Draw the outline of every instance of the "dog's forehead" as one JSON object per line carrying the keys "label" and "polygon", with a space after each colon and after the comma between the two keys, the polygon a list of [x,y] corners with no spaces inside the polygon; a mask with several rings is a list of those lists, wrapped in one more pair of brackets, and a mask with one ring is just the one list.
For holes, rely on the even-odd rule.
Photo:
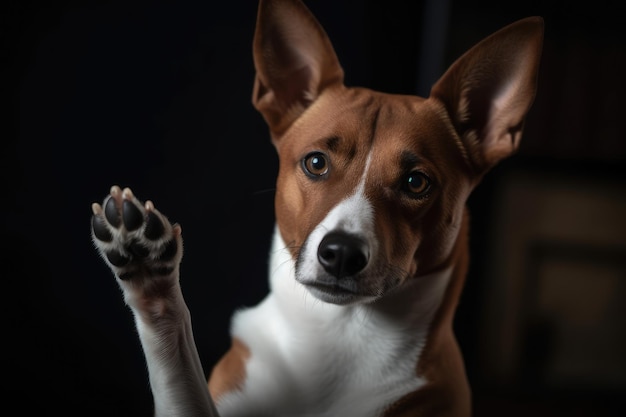
{"label": "dog's forehead", "polygon": [[338,154],[359,157],[364,162],[364,154],[368,154],[375,149],[375,155],[388,161],[392,158],[398,159],[409,152],[422,159],[439,160],[459,151],[456,137],[442,105],[436,101],[414,96],[382,93],[363,88],[346,88],[341,90],[322,95],[297,122],[290,142],[297,154],[317,148],[334,147]]}
{"label": "dog's forehead", "polygon": [[[417,96],[390,94],[383,93],[363,88],[348,88],[321,98],[319,114],[314,115],[318,121],[320,116],[330,122],[327,127],[345,133],[346,138],[362,142],[375,139],[377,132],[391,135],[398,134],[418,128],[420,123],[418,115],[426,100]],[[380,130],[381,126],[385,130]]]}

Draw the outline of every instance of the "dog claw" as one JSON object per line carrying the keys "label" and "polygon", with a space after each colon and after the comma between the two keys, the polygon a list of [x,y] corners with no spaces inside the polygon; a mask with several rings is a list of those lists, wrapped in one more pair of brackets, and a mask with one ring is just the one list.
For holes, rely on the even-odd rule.
{"label": "dog claw", "polygon": [[102,206],[99,205],[101,204],[96,203],[92,203],[92,213],[95,215],[101,215],[102,213]]}

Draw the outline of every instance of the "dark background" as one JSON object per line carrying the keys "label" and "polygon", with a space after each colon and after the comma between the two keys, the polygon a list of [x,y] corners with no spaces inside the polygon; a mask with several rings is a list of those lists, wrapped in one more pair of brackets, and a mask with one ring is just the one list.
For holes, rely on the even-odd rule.
{"label": "dark background", "polygon": [[[132,317],[109,270],[98,257],[90,241],[90,204],[103,198],[112,184],[131,187],[140,199],[152,199],[158,208],[183,226],[185,246],[181,283],[192,315],[197,344],[206,373],[228,346],[228,325],[233,309],[256,304],[266,292],[266,261],[273,222],[273,191],[277,161],[263,120],[250,103],[254,72],[251,51],[256,12],[255,1],[214,2],[190,0],[174,2],[76,1],[7,1],[2,6],[2,97],[7,99],[0,157],[2,203],[0,212],[2,293],[5,397],[20,410],[17,414],[58,412],[68,416],[149,416],[152,406],[145,366]],[[471,197],[473,262],[455,324],[475,395],[476,415],[614,416],[626,389],[622,382],[553,390],[542,385],[540,377],[498,379],[483,371],[480,331],[485,325],[481,311],[488,299],[484,277],[492,258],[490,237],[499,181],[509,172],[531,172],[595,184],[617,184],[616,203],[624,203],[626,142],[623,126],[626,64],[624,15],[616,2],[523,1],[511,2],[451,0],[447,2],[311,0],[307,2],[329,33],[346,73],[346,83],[405,94],[427,94],[430,85],[456,57],[485,36],[511,22],[530,15],[543,15],[546,27],[539,91],[519,153],[496,168]],[[521,357],[520,367],[540,368],[532,355]]]}

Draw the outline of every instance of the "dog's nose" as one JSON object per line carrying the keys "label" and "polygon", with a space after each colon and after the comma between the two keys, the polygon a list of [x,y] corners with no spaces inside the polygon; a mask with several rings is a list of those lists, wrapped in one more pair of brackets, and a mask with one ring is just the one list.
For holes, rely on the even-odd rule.
{"label": "dog's nose", "polygon": [[322,240],[318,249],[318,260],[327,272],[337,278],[353,275],[362,270],[367,264],[369,256],[367,246],[363,240],[347,233],[334,231],[327,234]]}

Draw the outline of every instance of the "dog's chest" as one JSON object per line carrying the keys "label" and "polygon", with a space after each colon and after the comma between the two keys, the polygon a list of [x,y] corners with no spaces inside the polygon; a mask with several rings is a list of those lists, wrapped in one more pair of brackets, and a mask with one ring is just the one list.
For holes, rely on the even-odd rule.
{"label": "dog's chest", "polygon": [[[282,316],[275,296],[270,296],[257,308],[239,313],[234,322],[234,335],[243,341],[250,349],[250,357],[246,364],[246,379],[242,391],[224,399],[229,405],[219,406],[224,416],[294,416],[298,415],[317,416],[378,416],[382,408],[407,392],[418,388],[422,383],[415,372],[421,346],[410,342],[408,337],[394,338],[365,316],[356,317],[364,312],[351,312],[355,316],[345,317],[337,316],[333,321],[313,320],[309,317]],[[322,305],[309,298],[311,313]]]}

